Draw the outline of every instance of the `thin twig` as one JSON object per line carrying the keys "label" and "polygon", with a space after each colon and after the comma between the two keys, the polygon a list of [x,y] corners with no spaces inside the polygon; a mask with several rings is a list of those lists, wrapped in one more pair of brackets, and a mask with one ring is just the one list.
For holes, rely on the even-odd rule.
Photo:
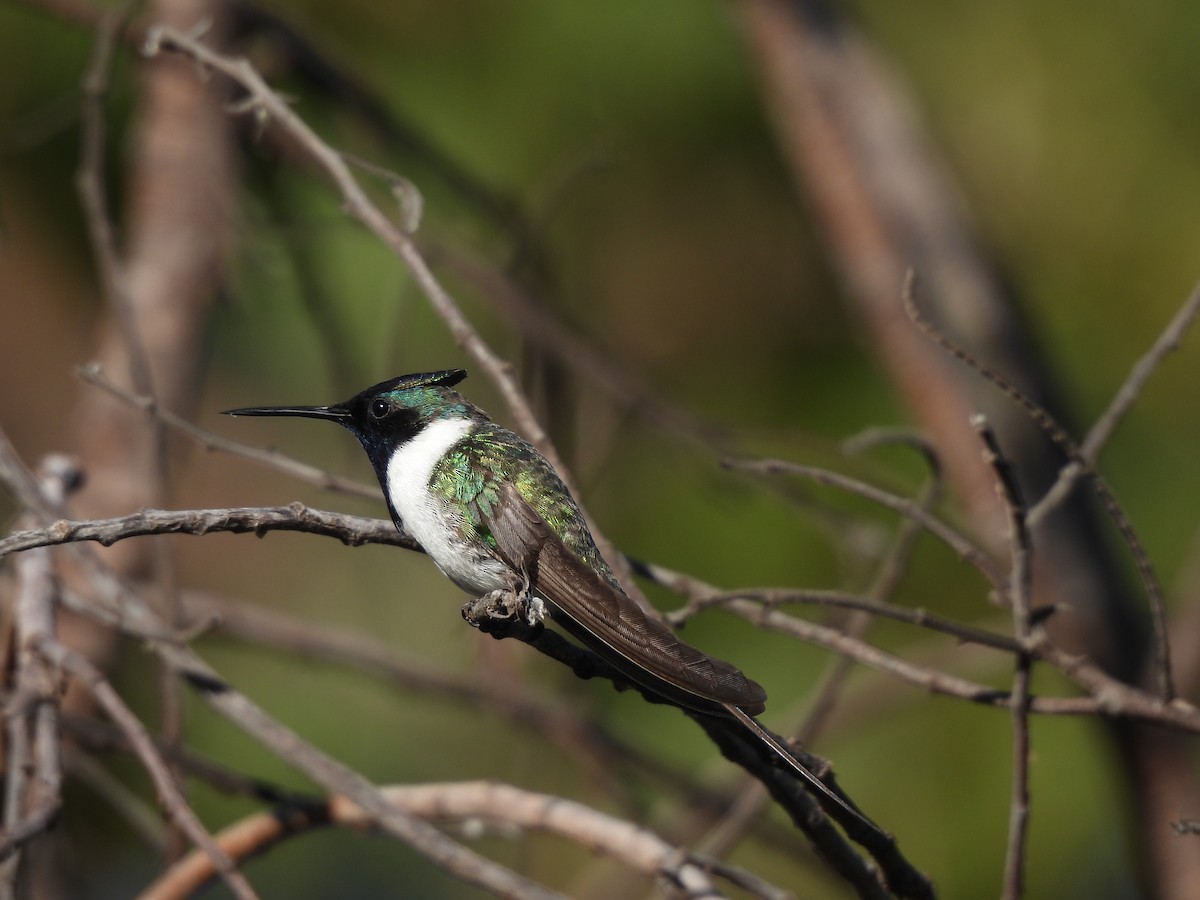
{"label": "thin twig", "polygon": [[[123,27],[135,2],[127,1],[105,13],[97,28],[93,54],[83,81],[81,157],[76,183],[85,213],[85,221],[99,272],[107,306],[112,312],[125,344],[131,380],[138,392],[145,395],[153,394],[150,361],[140,335],[134,306],[121,260],[104,182],[106,126],[104,104],[107,97],[116,37]],[[159,440],[157,476],[162,476],[165,463],[165,448]]]}
{"label": "thin twig", "polygon": [[964,643],[971,643],[1013,653],[1021,652],[1020,643],[1010,637],[955,621],[920,608],[901,606],[837,590],[766,588],[739,588],[690,599],[684,606],[667,615],[667,619],[674,625],[682,624],[702,610],[723,605],[734,599],[752,600],[771,608],[788,604],[804,604],[846,609],[867,613],[872,616],[903,622],[951,636]]}
{"label": "thin twig", "polygon": [[[304,807],[320,802],[320,798],[313,794],[297,792],[270,781],[244,774],[186,748],[173,748],[156,739],[155,744],[160,753],[194,777],[203,781],[216,790],[232,796],[240,796],[279,806]],[[69,715],[63,715],[61,722],[63,728],[78,745],[97,752],[112,753],[130,753],[132,748],[128,739],[120,729],[98,718]],[[146,838],[151,845],[157,840],[147,832]],[[145,830],[144,823],[134,826],[139,831]],[[141,818],[138,813],[124,818]]]}
{"label": "thin twig", "polygon": [[[1185,335],[1200,311],[1200,284],[1192,292],[1148,351],[1139,359],[1103,414],[1097,419],[1079,446],[1079,455],[1093,465],[1117,427],[1141,394],[1145,384],[1169,354],[1179,348]],[[1031,528],[1053,510],[1068,496],[1080,477],[1086,474],[1085,468],[1072,461],[1063,468],[1055,482],[1029,511],[1028,521]]]}
{"label": "thin twig", "polygon": [[[830,660],[814,690],[803,720],[793,734],[800,745],[812,745],[832,713],[853,668],[852,659],[839,655]],[[941,467],[937,454],[923,437],[907,429],[870,429],[842,443],[844,452],[856,453],[877,445],[897,443],[916,448],[929,465],[931,478],[918,497],[918,504],[928,511],[936,504],[942,493]],[[709,852],[723,855],[732,849],[765,809],[767,793],[757,784],[749,787],[716,826],[711,829],[699,845]],[[893,606],[885,602],[895,591],[922,530],[921,526],[910,519],[902,519],[891,547],[886,553],[865,599],[875,606]],[[858,610],[843,627],[850,638],[863,639],[874,619],[868,611]]]}
{"label": "thin twig", "polygon": [[[1084,658],[1068,653],[1047,640],[1040,640],[1033,649],[1035,657],[1059,669],[1091,694],[1085,697],[1031,697],[1029,709],[1032,713],[1075,716],[1104,715],[1132,718],[1200,735],[1200,709],[1178,698],[1164,703],[1159,697],[1115,679]],[[922,689],[997,708],[1010,708],[1010,697],[1007,691],[995,689],[902,659],[834,629],[808,622],[747,600],[728,600],[725,609],[758,626],[821,646]],[[638,563],[639,574],[684,597],[707,597],[718,589],[699,579],[656,564]]]}
{"label": "thin twig", "polygon": [[[112,543],[129,537],[163,533],[203,534],[212,531],[259,533],[275,530],[295,531],[333,536],[350,545],[378,543],[417,549],[388,522],[310,509],[299,503],[284,507],[170,511],[146,511],[115,519],[80,522],[61,520],[46,528],[22,531],[0,540],[0,558],[25,549],[84,540]],[[1076,715],[1107,713],[1163,724],[1200,733],[1200,710],[1180,700],[1165,703],[1108,676],[1082,658],[1072,656],[1047,641],[1037,648],[1037,657],[1055,666],[1090,691],[1092,698],[1032,698],[1031,712]],[[829,628],[800,620],[746,600],[729,600],[725,607],[751,622],[823,646],[923,688],[994,706],[1008,707],[1008,694],[919,666]],[[639,573],[685,596],[711,597],[717,588],[657,565],[637,564]]]}
{"label": "thin twig", "polygon": [[1175,697],[1171,668],[1169,639],[1165,602],[1158,576],[1136,531],[1107,483],[1092,466],[1074,440],[1049,412],[1005,377],[984,365],[937,328],[918,307],[915,296],[915,274],[909,270],[905,280],[902,296],[906,312],[915,325],[933,341],[994,385],[1021,408],[1030,418],[1071,461],[1079,466],[1129,549],[1146,593],[1154,634],[1152,662],[1156,687],[1162,700],[1168,702]]}
{"label": "thin twig", "polygon": [[524,286],[488,261],[460,247],[430,242],[427,238],[423,243],[430,248],[430,255],[445,264],[458,275],[478,288],[527,339],[558,362],[598,388],[620,409],[660,431],[683,437],[693,444],[721,452],[729,440],[721,428],[672,403],[643,379],[632,373],[596,343],[553,314],[548,305]]}
{"label": "thin twig", "polygon": [[[137,305],[131,293],[128,276],[120,257],[104,179],[106,127],[105,103],[108,95],[114,48],[137,0],[126,0],[104,17],[97,31],[92,59],[83,80],[82,153],[77,183],[107,305],[123,340],[130,380],[137,393],[152,398],[155,394],[151,361],[139,326]],[[165,500],[169,478],[168,433],[161,420],[148,419],[152,452],[146,495],[155,506]],[[160,669],[158,689],[162,732],[167,741],[182,745],[184,724],[180,687],[172,673]],[[169,623],[179,616],[178,579],[166,544],[155,542],[149,551],[155,581],[161,588],[160,604]],[[179,852],[184,847],[184,835],[176,833],[170,844]],[[176,772],[174,776],[183,790],[182,777]]]}
{"label": "thin twig", "polygon": [[976,415],[971,422],[984,445],[984,458],[996,475],[997,489],[1009,523],[1011,556],[1011,572],[1009,594],[1015,633],[1023,648],[1016,656],[1010,704],[1013,722],[1013,768],[1009,830],[1002,894],[1003,900],[1019,900],[1023,894],[1029,810],[1029,758],[1030,750],[1029,715],[1032,657],[1027,648],[1033,644],[1033,624],[1030,605],[1032,578],[1032,547],[1023,497],[1013,468],[1002,452],[996,436],[982,415]]}
{"label": "thin twig", "polygon": [[426,296],[447,324],[456,342],[482,367],[497,386],[526,437],[547,455],[560,471],[566,471],[529,406],[509,365],[491,351],[429,268],[410,236],[394,223],[372,202],[358,182],[344,156],[320,138],[265,81],[246,59],[225,57],[192,37],[169,27],[152,27],[148,33],[142,52],[150,58],[166,50],[175,50],[226,76],[245,89],[249,96],[239,109],[257,111],[288,132],[326,173],[342,195],[346,212],[364,225],[403,261]]}
{"label": "thin twig", "polygon": [[106,376],[99,364],[94,362],[79,366],[75,371],[82,380],[99,388],[114,397],[192,438],[206,450],[223,452],[253,461],[305,483],[322,489],[373,500],[381,500],[381,494],[377,485],[365,485],[296,460],[276,450],[264,450],[232,440],[196,425],[190,421],[163,408],[150,397],[125,390]]}

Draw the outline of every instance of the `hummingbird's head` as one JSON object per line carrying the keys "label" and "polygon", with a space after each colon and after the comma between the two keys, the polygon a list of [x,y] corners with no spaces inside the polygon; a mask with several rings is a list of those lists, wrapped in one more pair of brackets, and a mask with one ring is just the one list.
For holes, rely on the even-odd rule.
{"label": "hummingbird's head", "polygon": [[356,436],[378,471],[382,471],[394,450],[416,436],[430,423],[442,419],[482,419],[484,414],[452,388],[468,374],[460,368],[441,371],[404,375],[372,386],[344,402],[327,406],[290,406],[229,409],[226,414],[238,416],[292,416],[331,420],[343,425]]}

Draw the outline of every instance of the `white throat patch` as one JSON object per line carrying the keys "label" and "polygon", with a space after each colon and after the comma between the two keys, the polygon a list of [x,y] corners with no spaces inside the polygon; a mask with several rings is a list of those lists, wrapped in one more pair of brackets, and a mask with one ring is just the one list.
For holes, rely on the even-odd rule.
{"label": "white throat patch", "polygon": [[440,556],[454,536],[449,534],[444,512],[444,503],[438,503],[430,494],[429,483],[434,468],[449,448],[467,434],[473,426],[471,420],[460,418],[434,420],[412,439],[395,450],[388,463],[386,476],[389,499],[405,528],[440,565]]}

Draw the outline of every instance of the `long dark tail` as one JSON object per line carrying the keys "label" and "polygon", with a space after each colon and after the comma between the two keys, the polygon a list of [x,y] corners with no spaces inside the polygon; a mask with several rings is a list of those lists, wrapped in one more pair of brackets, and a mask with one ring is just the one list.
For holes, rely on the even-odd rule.
{"label": "long dark tail", "polygon": [[[815,774],[800,762],[789,748],[775,735],[762,726],[756,719],[737,706],[725,703],[725,709],[750,732],[772,750],[784,764],[810,785],[823,801],[822,806],[828,808],[829,803],[862,825],[874,831],[881,830],[848,800],[836,793]],[[834,814],[834,818],[841,820],[842,816]]]}

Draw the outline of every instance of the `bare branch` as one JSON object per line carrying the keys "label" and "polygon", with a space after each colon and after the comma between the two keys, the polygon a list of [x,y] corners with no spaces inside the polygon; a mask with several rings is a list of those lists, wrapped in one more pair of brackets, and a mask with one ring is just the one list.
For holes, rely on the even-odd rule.
{"label": "bare branch", "polygon": [[341,477],[294,459],[276,450],[264,450],[235,441],[198,426],[190,421],[163,408],[151,397],[126,390],[106,377],[98,362],[81,365],[76,371],[81,379],[166,425],[191,437],[207,450],[224,452],[253,461],[318,488],[373,500],[381,500],[379,488]]}
{"label": "bare branch", "polygon": [[[839,655],[830,660],[815,688],[802,722],[794,731],[796,740],[803,745],[813,744],[832,713],[854,666],[848,657]],[[915,448],[929,464],[931,478],[917,499],[921,507],[929,511],[942,493],[941,466],[935,451],[922,436],[906,429],[869,429],[841,443],[845,453],[857,453],[878,445],[901,444]],[[884,555],[866,599],[871,603],[887,605],[886,600],[896,590],[922,529],[910,519],[902,519],[890,548]],[[751,785],[716,827],[710,829],[700,847],[720,855],[732,848],[766,807],[767,795],[760,785]],[[853,638],[863,638],[873,622],[873,616],[864,611],[857,611],[844,626],[846,634]]]}
{"label": "bare branch", "polygon": [[[1149,350],[1139,359],[1105,411],[1095,422],[1079,447],[1079,454],[1089,465],[1093,464],[1121,421],[1141,394],[1144,385],[1169,354],[1179,348],[1186,333],[1200,311],[1200,284],[1193,291]],[[1072,461],[1060,473],[1055,483],[1030,510],[1028,518],[1032,527],[1057,507],[1086,472],[1084,467]]]}
{"label": "bare branch", "polygon": [[704,609],[726,605],[730,600],[743,599],[755,601],[768,608],[789,604],[817,605],[865,612],[873,616],[907,623],[951,636],[964,643],[973,643],[1008,652],[1020,652],[1020,644],[1010,637],[951,620],[921,608],[911,608],[835,590],[795,590],[780,588],[740,588],[689,599],[684,606],[667,615],[668,621],[675,625],[682,624]]}
{"label": "bare branch", "polygon": [[[56,628],[59,586],[50,556],[43,550],[24,555],[17,563],[17,596],[13,618],[14,669],[12,680],[13,693],[5,711],[4,833],[0,839],[0,892],[6,897],[13,897],[20,863],[19,848],[49,828],[61,807],[62,762],[59,729],[59,672],[34,651],[38,643],[52,638]],[[61,505],[81,480],[72,460],[57,456],[45,459],[40,472],[41,492],[56,505]]]}
{"label": "bare branch", "polygon": [[[541,831],[563,837],[594,851],[614,857],[647,877],[661,880],[687,897],[722,897],[711,881],[705,867],[651,832],[568,799],[530,792],[494,781],[380,787],[381,793],[396,807],[423,820],[500,829]],[[346,798],[334,797],[323,808],[304,811],[289,810],[283,817],[276,813],[260,813],[228,827],[218,839],[239,860],[260,852],[304,829],[330,824],[353,828],[372,828],[374,820]],[[140,900],[169,900],[190,896],[212,877],[211,862],[194,852],[144,891]],[[760,882],[755,895],[777,897],[783,892]]]}
{"label": "bare branch", "polygon": [[1029,809],[1029,721],[1031,656],[1027,649],[1033,642],[1033,625],[1030,604],[1032,573],[1032,551],[1024,501],[1012,465],[1002,453],[995,435],[982,415],[976,415],[971,422],[984,446],[984,458],[996,474],[997,488],[1009,522],[1012,561],[1009,594],[1016,636],[1023,648],[1016,655],[1012,694],[1010,703],[1013,721],[1013,775],[1009,831],[1002,894],[1003,900],[1019,900],[1023,896],[1026,844]]}
{"label": "bare branch", "polygon": [[[1200,733],[1200,709],[1178,698],[1168,702],[1113,678],[1083,657],[1071,655],[1046,639],[1031,648],[1035,656],[1060,670],[1090,693],[1089,697],[1031,697],[1029,709],[1033,713],[1076,716],[1103,715],[1137,719],[1193,733]],[[756,625],[821,646],[922,689],[997,708],[1011,708],[1009,693],[919,665],[895,656],[840,631],[768,609],[751,600],[733,599],[726,602],[725,609]],[[718,592],[716,588],[694,577],[654,564],[638,563],[638,573],[685,597],[707,597]]]}
{"label": "bare branch", "polygon": [[421,551],[413,539],[397,530],[391,521],[361,517],[310,508],[297,502],[285,506],[216,509],[206,510],[144,510],[116,518],[84,521],[60,520],[45,528],[18,531],[0,540],[0,560],[9,554],[36,548],[85,541],[94,541],[106,546],[134,537],[158,534],[181,534],[200,535],[217,532],[250,533],[262,536],[271,531],[296,531],[338,538],[346,545],[383,544]]}

